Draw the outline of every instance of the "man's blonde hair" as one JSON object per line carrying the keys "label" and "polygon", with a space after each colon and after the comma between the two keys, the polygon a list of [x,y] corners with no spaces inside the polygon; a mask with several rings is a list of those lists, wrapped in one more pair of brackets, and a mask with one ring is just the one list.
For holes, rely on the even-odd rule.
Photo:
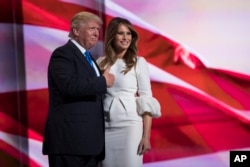
{"label": "man's blonde hair", "polygon": [[91,21],[95,21],[101,26],[103,24],[102,19],[98,16],[92,13],[83,11],[84,12],[80,12],[73,16],[72,20],[71,18],[70,31],[68,35],[70,38],[74,38],[73,28],[80,28],[81,24],[84,23]]}

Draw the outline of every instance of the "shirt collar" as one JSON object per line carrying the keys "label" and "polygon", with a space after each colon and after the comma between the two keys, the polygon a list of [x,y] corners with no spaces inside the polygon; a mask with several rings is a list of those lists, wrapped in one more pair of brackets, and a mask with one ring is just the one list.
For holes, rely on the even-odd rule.
{"label": "shirt collar", "polygon": [[76,40],[72,39],[71,40],[76,46],[83,54],[86,52],[86,49],[81,46]]}

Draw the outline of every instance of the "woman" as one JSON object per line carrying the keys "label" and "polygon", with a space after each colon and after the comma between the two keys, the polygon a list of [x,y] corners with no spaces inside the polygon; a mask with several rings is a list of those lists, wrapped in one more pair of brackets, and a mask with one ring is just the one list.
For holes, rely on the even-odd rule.
{"label": "woman", "polygon": [[116,17],[112,19],[108,26],[105,34],[104,49],[105,52],[103,57],[100,57],[97,61],[102,71],[104,71],[110,68],[110,73],[113,73],[115,77],[115,81],[113,86],[107,89],[104,100],[105,122],[105,128],[106,142],[105,140],[106,155],[105,159],[102,163],[103,167],[142,167],[143,161],[143,155],[151,149],[150,140],[150,134],[152,119],[152,117],[160,117],[160,106],[157,100],[152,97],[148,66],[144,58],[137,56],[137,47],[138,35],[129,21],[123,18]]}

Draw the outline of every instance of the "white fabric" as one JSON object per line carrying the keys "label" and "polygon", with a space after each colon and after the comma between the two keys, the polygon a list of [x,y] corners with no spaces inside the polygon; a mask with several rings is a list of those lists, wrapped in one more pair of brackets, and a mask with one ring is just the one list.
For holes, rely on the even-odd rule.
{"label": "white fabric", "polygon": [[106,150],[105,154],[105,158],[103,162],[102,163],[102,167],[142,167],[143,165],[143,156],[141,156],[137,154],[137,150],[139,143],[140,140],[142,136],[142,126],[143,125],[139,124],[136,126],[119,127],[115,128],[109,128],[105,130],[105,137],[106,135],[105,144]]}
{"label": "white fabric", "polygon": [[139,115],[143,115],[146,111],[147,112],[151,113],[152,117],[157,118],[161,116],[161,108],[159,103],[158,100],[153,97],[152,96],[150,81],[149,74],[149,70],[145,61],[144,58],[139,58],[137,64],[135,71],[135,73],[137,80],[137,85],[139,97],[136,98],[137,110],[137,111]]}
{"label": "white fabric", "polygon": [[137,113],[138,111],[139,115],[143,115],[146,111],[147,112],[151,113],[152,117],[157,118],[161,116],[160,107],[160,105],[158,101],[153,97],[147,97],[143,96],[141,97],[137,97],[136,99],[137,109]]}
{"label": "white fabric", "polygon": [[[142,167],[142,156],[138,156],[137,153],[138,146],[142,136],[142,115],[142,109],[146,109],[147,112],[160,112],[159,106],[153,104],[153,100],[149,75],[149,71],[146,60],[142,57],[138,57],[137,61],[136,70],[133,68],[126,74],[122,73],[126,66],[124,60],[119,58],[111,68],[109,72],[115,74],[115,81],[112,87],[107,89],[104,100],[105,122],[105,126],[106,142],[105,146],[106,150],[106,156],[103,162],[103,167]],[[137,100],[140,106],[140,114],[137,112]],[[138,91],[140,98],[136,97],[137,90]],[[101,62],[98,59],[97,62]],[[138,84],[139,86],[139,91],[138,88]]]}
{"label": "white fabric", "polygon": [[[146,60],[142,57],[138,57],[137,62],[136,69],[131,69],[125,76],[122,72],[126,67],[125,63],[122,59],[118,59],[112,67],[109,72],[115,75],[115,81],[112,87],[107,89],[104,100],[105,120],[106,127],[130,126],[132,121],[137,121],[142,122],[141,114],[144,112],[151,112],[153,117],[160,117],[160,106],[157,100],[152,97],[151,84],[150,85],[149,69]],[[139,97],[134,96],[138,90]],[[137,112],[137,103],[139,110]]]}

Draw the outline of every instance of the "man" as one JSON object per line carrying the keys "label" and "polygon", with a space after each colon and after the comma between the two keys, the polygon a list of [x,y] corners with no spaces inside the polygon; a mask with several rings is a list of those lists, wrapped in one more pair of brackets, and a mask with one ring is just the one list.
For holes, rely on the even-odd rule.
{"label": "man", "polygon": [[97,16],[88,12],[80,12],[73,17],[71,21],[71,27],[69,35],[71,39],[64,45],[55,49],[51,57],[48,68],[49,111],[45,129],[43,147],[43,154],[48,155],[49,163],[49,167],[97,167],[99,161],[104,160],[104,122],[102,98],[102,94],[106,92],[107,87],[111,87],[114,82],[114,77],[107,69],[102,76],[97,64],[93,59],[88,61],[88,55],[86,51],[95,46],[98,41],[100,28],[102,23],[101,19]]}

